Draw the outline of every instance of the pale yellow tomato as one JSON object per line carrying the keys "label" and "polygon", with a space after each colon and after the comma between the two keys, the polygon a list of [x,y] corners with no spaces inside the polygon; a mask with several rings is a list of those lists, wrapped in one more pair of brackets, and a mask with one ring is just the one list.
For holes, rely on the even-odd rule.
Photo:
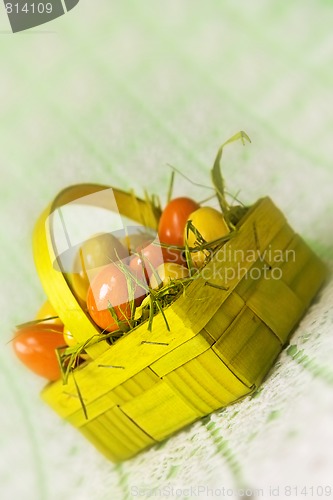
{"label": "pale yellow tomato", "polygon": [[[39,320],[44,323],[48,324],[63,326],[63,324],[59,317],[57,313],[49,301],[46,301],[41,307],[37,313],[35,319]],[[54,319],[49,319],[49,318],[53,318]]]}
{"label": "pale yellow tomato", "polygon": [[153,273],[150,279],[150,287],[154,289],[164,286],[168,284],[173,280],[181,279],[185,278],[189,276],[189,270],[185,267],[173,262],[167,262],[158,266],[155,273]]}
{"label": "pale yellow tomato", "polygon": [[[65,327],[63,332],[63,336],[66,344],[68,347],[72,347],[77,345],[78,343],[69,330]],[[87,360],[89,359],[89,355],[85,352],[81,352],[79,357],[83,360]]]}
{"label": "pale yellow tomato", "polygon": [[95,236],[85,241],[80,248],[75,258],[73,272],[71,279],[72,283],[72,288],[76,296],[85,304],[89,286],[91,281],[94,277],[100,271],[100,267],[107,265],[119,259],[125,259],[128,255],[128,251],[120,242],[116,237],[109,233],[103,233]]}
{"label": "pale yellow tomato", "polygon": [[129,253],[132,253],[136,251],[137,247],[147,242],[148,241],[153,241],[154,237],[151,233],[147,232],[136,232],[138,233],[129,234],[124,237],[120,238],[119,239],[119,240],[124,247],[127,248]]}
{"label": "pale yellow tomato", "polygon": [[[212,242],[227,235],[230,231],[226,222],[221,212],[211,207],[202,207],[191,213],[188,219],[192,221],[193,226],[197,229],[200,234],[207,243]],[[208,250],[199,250],[191,253],[193,264],[198,268],[204,265],[210,253]],[[188,246],[193,248],[199,245],[195,234],[191,231],[188,232],[187,240]],[[186,239],[186,233],[183,238]]]}

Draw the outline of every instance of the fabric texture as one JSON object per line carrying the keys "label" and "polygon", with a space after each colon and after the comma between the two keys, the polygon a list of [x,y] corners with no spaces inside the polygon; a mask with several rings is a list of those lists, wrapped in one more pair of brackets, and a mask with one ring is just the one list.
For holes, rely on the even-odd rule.
{"label": "fabric texture", "polygon": [[[172,164],[198,184],[210,185],[209,171],[219,145],[239,130],[246,130],[253,144],[227,146],[222,160],[228,190],[249,204],[268,194],[283,211],[292,226],[325,261],[332,271],[333,154],[332,131],[332,93],[333,7],[330,1],[289,2],[252,0],[241,5],[230,0],[143,2],[81,1],[70,13],[40,28],[12,35],[4,9],[0,11],[1,98],[0,147],[1,197],[0,225],[1,237],[1,299],[2,323],[0,357],[0,447],[1,451],[0,486],[1,498],[44,500],[127,499],[138,497],[239,497],[244,489],[255,498],[300,498],[304,487],[312,498],[322,497],[320,488],[332,487],[333,447],[333,415],[332,322],[333,284],[330,277],[256,395],[215,413],[128,462],[118,465],[107,462],[77,431],[54,414],[38,397],[44,383],[20,365],[14,356],[9,342],[15,325],[32,319],[45,299],[32,259],[31,236],[36,217],[63,186],[80,182],[95,182],[143,192],[144,188],[159,195],[165,203]],[[195,186],[177,174],[174,195],[189,195],[199,200],[211,195],[207,188]]]}

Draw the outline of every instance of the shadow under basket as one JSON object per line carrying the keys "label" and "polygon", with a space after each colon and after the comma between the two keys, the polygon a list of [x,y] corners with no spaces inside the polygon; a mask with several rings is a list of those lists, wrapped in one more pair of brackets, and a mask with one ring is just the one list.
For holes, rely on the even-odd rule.
{"label": "shadow under basket", "polygon": [[[103,341],[89,347],[87,351],[92,359],[75,369],[75,381],[71,374],[66,385],[59,381],[48,384],[42,393],[42,397],[60,416],[80,430],[105,456],[114,461],[125,460],[213,411],[235,402],[248,395],[258,387],[271,367],[325,279],[327,268],[287,223],[285,217],[269,198],[262,198],[251,207],[238,225],[236,235],[218,249],[202,271],[201,276],[188,286],[186,293],[164,310],[171,331],[160,313],[154,317],[152,331],[148,331],[146,321],[111,346]],[[82,342],[100,333],[74,296],[64,274],[53,268],[55,256],[52,252],[52,228],[48,218],[55,208],[79,198],[88,199],[90,194],[98,193],[98,205],[108,209],[107,186],[84,184],[74,186],[62,191],[40,217],[34,232],[34,253],[37,269],[49,300],[66,326],[77,341]],[[136,198],[132,194],[112,189],[120,213],[156,230],[159,214],[154,212],[150,204]],[[87,411],[86,419],[77,391],[77,383]]]}

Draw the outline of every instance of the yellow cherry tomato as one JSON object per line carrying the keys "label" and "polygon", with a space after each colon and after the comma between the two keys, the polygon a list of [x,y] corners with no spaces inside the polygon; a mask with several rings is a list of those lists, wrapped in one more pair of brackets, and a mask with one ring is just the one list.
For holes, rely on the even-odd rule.
{"label": "yellow cherry tomato", "polygon": [[116,237],[109,233],[102,233],[104,234],[99,234],[85,241],[80,248],[75,258],[72,279],[72,288],[76,296],[84,303],[85,303],[90,282],[100,270],[99,268],[117,260],[126,258],[128,255],[128,251],[120,242]]}
{"label": "yellow cherry tomato", "polygon": [[183,266],[176,263],[171,262],[167,262],[158,266],[155,273],[153,273],[150,279],[150,288],[156,289],[162,286],[169,284],[172,280],[181,279],[185,278],[189,276],[189,270]]}
{"label": "yellow cherry tomato", "polygon": [[[211,207],[202,207],[188,215],[188,220],[191,220],[193,225],[198,231],[205,241],[208,243],[227,235],[230,231],[226,222],[221,212]],[[205,264],[206,259],[211,253],[207,250],[199,250],[191,253],[193,264],[198,268]],[[198,243],[196,235],[190,230],[187,237],[187,242],[190,247],[200,246],[200,243]],[[184,234],[184,239],[186,238],[186,234]]]}
{"label": "yellow cherry tomato", "polygon": [[[56,325],[63,326],[63,324],[61,320],[57,317],[58,315],[57,313],[49,301],[46,301],[41,307],[37,313],[35,319],[40,320],[44,323],[44,322],[48,324],[49,325]],[[49,319],[49,318],[53,318],[54,319]]]}
{"label": "yellow cherry tomato", "polygon": [[71,332],[65,327],[63,332],[63,336],[66,343],[69,347],[75,346],[78,342],[76,340],[73,336]]}

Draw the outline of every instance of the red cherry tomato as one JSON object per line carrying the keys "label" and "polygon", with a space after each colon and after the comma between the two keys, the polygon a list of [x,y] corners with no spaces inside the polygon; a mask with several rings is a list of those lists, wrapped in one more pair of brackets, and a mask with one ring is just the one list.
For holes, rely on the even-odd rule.
{"label": "red cherry tomato", "polygon": [[25,365],[36,374],[46,378],[51,381],[57,380],[61,377],[61,373],[57,358],[55,353],[55,349],[66,345],[62,332],[63,326],[53,324],[49,326],[46,324],[38,324],[33,326],[23,327],[17,333],[12,342],[15,353],[20,360]]}
{"label": "red cherry tomato", "polygon": [[[103,329],[110,332],[120,329],[117,321],[112,315],[109,308],[110,303],[116,316],[119,321],[128,322],[131,316],[131,309],[129,301],[128,280],[131,273],[127,267],[129,275],[126,276],[124,272],[119,268],[115,264],[111,263],[95,276],[90,285],[87,296],[87,306],[89,314],[96,324]],[[135,305],[139,305],[143,299],[146,293],[144,289],[138,286],[133,279],[134,294],[135,300]]]}
{"label": "red cherry tomato", "polygon": [[162,213],[159,224],[158,233],[160,241],[171,245],[180,246],[184,246],[184,231],[188,217],[191,213],[198,209],[199,205],[193,199],[183,197],[173,199],[169,202]]}

